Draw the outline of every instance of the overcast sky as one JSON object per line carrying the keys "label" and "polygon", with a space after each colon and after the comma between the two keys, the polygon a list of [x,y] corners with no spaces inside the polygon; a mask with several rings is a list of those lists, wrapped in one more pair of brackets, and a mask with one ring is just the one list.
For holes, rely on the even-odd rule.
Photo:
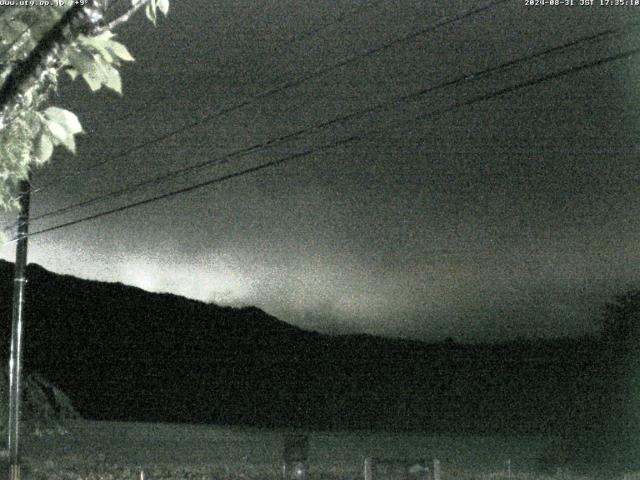
{"label": "overcast sky", "polygon": [[[309,133],[231,158],[225,164],[199,170],[105,202],[33,222],[32,232],[358,135],[359,139],[211,186],[31,238],[29,260],[57,272],[124,283],[223,304],[256,305],[292,324],[327,332],[362,332],[436,340],[449,335],[464,341],[515,337],[572,335],[593,331],[601,303],[617,292],[640,283],[640,163],[638,159],[640,55],[613,61],[456,108],[449,108],[503,88],[640,47],[639,29],[624,26],[640,19],[640,7],[562,6],[526,7],[524,0],[502,2],[472,14],[489,1],[232,0],[175,0],[168,18],[154,27],[141,16],[120,29],[119,36],[138,60],[122,69],[124,97],[109,92],[92,95],[83,83],[66,81],[55,104],[77,112],[87,133],[79,139],[76,157],[58,151],[50,165],[35,174],[32,213],[36,216],[167,172],[226,155],[308,127]],[[615,27],[620,31],[402,102],[393,99]],[[386,107],[321,129],[310,127],[381,103]],[[148,141],[155,141],[123,157],[117,154]],[[184,131],[159,142],[153,140],[182,127]],[[247,104],[219,116],[216,112],[243,103]],[[12,258],[13,248],[4,247],[3,257]]]}

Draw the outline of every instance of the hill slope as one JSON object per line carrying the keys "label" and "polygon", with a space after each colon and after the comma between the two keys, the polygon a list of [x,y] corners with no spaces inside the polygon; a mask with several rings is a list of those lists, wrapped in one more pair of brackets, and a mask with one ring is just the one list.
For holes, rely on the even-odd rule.
{"label": "hill slope", "polygon": [[[256,308],[237,309],[207,304],[167,294],[156,294],[123,285],[88,281],[51,273],[33,264],[28,270],[25,336],[25,360],[27,367],[40,373],[66,391],[82,415],[93,419],[198,422],[264,425],[301,425],[325,428],[408,428],[412,429],[494,431],[514,430],[535,431],[555,429],[577,414],[575,410],[589,394],[588,378],[594,346],[588,341],[564,341],[495,345],[426,344],[361,335],[336,337],[305,331],[282,322]],[[0,261],[0,315],[9,319],[13,264]],[[7,354],[10,321],[0,322],[3,354]]]}

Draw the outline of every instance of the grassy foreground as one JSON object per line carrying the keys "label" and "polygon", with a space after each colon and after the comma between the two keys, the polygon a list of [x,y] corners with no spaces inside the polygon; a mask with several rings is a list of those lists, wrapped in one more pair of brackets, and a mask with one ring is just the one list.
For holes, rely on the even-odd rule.
{"label": "grassy foreground", "polygon": [[[27,436],[23,441],[24,479],[81,480],[137,480],[143,470],[145,480],[196,479],[200,480],[263,479],[279,479],[283,438],[289,431],[226,427],[110,422],[95,422],[76,420],[66,423],[68,435]],[[528,480],[552,478],[557,480],[608,479],[640,480],[640,474],[629,473],[609,474],[605,471],[582,475],[553,469],[541,472],[538,460],[546,442],[539,437],[460,436],[358,432],[308,432],[310,442],[309,463],[311,480],[347,480],[363,478],[363,459],[368,456],[387,458],[439,458],[442,468],[442,480]],[[512,470],[509,478],[505,465],[507,460],[511,461]]]}

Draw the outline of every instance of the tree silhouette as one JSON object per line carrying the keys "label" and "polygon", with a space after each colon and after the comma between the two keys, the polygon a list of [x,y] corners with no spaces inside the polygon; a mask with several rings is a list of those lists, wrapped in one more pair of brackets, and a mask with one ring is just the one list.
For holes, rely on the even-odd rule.
{"label": "tree silhouette", "polygon": [[109,0],[84,0],[73,2],[54,2],[45,8],[28,8],[17,4],[0,8],[0,211],[19,208],[15,190],[19,183],[27,178],[30,170],[49,161],[55,146],[61,145],[74,154],[76,149],[76,135],[82,133],[80,122],[74,113],[65,109],[48,105],[50,100],[60,89],[69,87],[59,81],[59,74],[64,71],[73,79],[81,76],[94,93],[103,86],[121,94],[122,90],[119,68],[122,62],[133,61],[133,57],[122,43],[115,40],[112,30],[126,22],[138,10],[144,8],[149,19],[155,24],[159,11],[167,15],[170,0],[131,0],[131,5],[125,13],[110,21]]}
{"label": "tree silhouette", "polygon": [[605,344],[619,354],[629,354],[636,350],[640,344],[640,289],[633,289],[614,297],[614,300],[605,305],[601,321],[601,338]]}
{"label": "tree silhouette", "polygon": [[640,463],[638,452],[640,448],[640,289],[631,289],[616,296],[604,306],[601,318],[600,350],[596,352],[593,386],[594,392],[589,424],[581,425],[582,434],[586,441],[582,448],[590,453],[598,463],[609,463],[620,468],[637,467]]}

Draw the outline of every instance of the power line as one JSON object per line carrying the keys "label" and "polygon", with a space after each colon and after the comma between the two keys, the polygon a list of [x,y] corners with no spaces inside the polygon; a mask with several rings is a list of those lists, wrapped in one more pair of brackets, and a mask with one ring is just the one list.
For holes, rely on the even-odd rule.
{"label": "power line", "polygon": [[[285,135],[246,147],[239,149],[219,157],[158,175],[126,187],[113,191],[36,216],[30,220],[35,221],[52,216],[56,216],[74,209],[88,206],[107,199],[120,196],[140,189],[146,186],[158,183],[162,181],[175,178],[197,170],[229,162],[234,158],[246,155],[257,150],[261,150],[308,133],[318,130],[380,110],[390,105],[415,98],[438,90],[481,78],[517,65],[543,56],[562,51],[582,43],[589,42],[601,37],[621,30],[622,28],[610,29],[594,34],[582,37],[529,55],[516,58],[496,66],[472,73],[461,75],[455,78],[436,85],[422,88],[408,94],[396,96],[372,106],[339,116],[310,127],[300,129]],[[623,28],[629,28],[630,24]]]}
{"label": "power line", "polygon": [[[195,184],[146,199],[67,222],[30,233],[29,236],[35,236],[67,227],[157,201],[192,191],[278,165],[292,160],[352,143],[356,141],[386,132],[389,129],[377,129],[355,135],[314,148],[236,172]],[[557,72],[521,82],[511,86],[503,88],[491,93],[477,96],[464,102],[459,102],[449,107],[426,114],[422,114],[407,120],[398,123],[394,128],[426,118],[432,118],[457,109],[500,96],[543,82],[569,75],[614,61],[628,58],[640,54],[640,47],[619,53],[615,55],[596,60]]]}
{"label": "power line", "polygon": [[110,210],[72,221],[35,232],[28,236],[34,236],[105,216],[110,214],[115,213],[157,201],[166,198],[185,193],[207,186],[219,183],[251,173],[278,165],[294,159],[303,157],[337,147],[355,141],[359,137],[353,136],[329,144],[294,154],[233,173],[217,177],[211,180],[186,187],[129,204]]}
{"label": "power line", "polygon": [[[337,17],[334,21],[324,23],[311,29],[294,34],[291,38],[276,43],[272,48],[277,48],[281,50],[286,47],[301,40],[309,38],[334,25],[344,22],[350,16],[355,15],[365,9],[374,8],[385,0],[370,0],[369,3],[365,3],[358,6],[348,12],[344,12]],[[135,115],[139,115],[143,118],[149,115],[149,108],[141,108],[134,111],[127,111],[124,118],[129,118]],[[230,67],[235,67],[238,62],[231,62],[228,64],[223,64],[222,68]],[[95,168],[102,164],[98,164],[83,170],[86,171]],[[32,194],[49,185],[45,185],[38,189],[33,189]],[[179,24],[175,24],[178,29],[182,31],[184,30]],[[256,5],[252,10],[258,10]],[[189,3],[184,4],[189,6]]]}
{"label": "power line", "polygon": [[[490,94],[481,95],[476,97],[470,102],[460,102],[438,113],[439,114],[447,112],[474,103],[487,100],[499,96],[533,85],[575,73],[586,69],[591,68],[618,60],[628,58],[640,54],[640,48],[635,48],[607,57],[576,66],[557,72],[541,76],[530,80],[524,81],[512,86],[500,89]],[[420,120],[428,117],[430,114],[422,114],[414,117],[414,120]]]}
{"label": "power line", "polygon": [[381,4],[384,0],[372,0],[368,3],[362,4],[347,12],[342,13],[333,21],[319,25],[305,32],[302,32],[293,36],[284,46],[286,46],[308,38],[321,32],[332,26],[342,23],[348,16],[352,16],[357,14],[366,9],[374,8]]}
{"label": "power line", "polygon": [[459,21],[511,0],[494,0],[482,6],[469,10],[452,18],[444,17],[429,27],[399,37],[385,44],[368,50],[362,53],[354,55],[329,66],[320,68],[310,73],[267,90],[229,107],[224,108],[214,113],[203,117],[171,131],[135,145],[113,156],[86,168],[67,175],[55,181],[34,189],[32,193],[41,192],[67,178],[93,170],[115,160],[126,157],[132,153],[168,139],[202,125],[220,117],[249,105],[259,100],[267,98],[283,91],[300,85],[312,79],[326,74],[334,70],[388,49],[396,45],[413,39],[442,27]]}

